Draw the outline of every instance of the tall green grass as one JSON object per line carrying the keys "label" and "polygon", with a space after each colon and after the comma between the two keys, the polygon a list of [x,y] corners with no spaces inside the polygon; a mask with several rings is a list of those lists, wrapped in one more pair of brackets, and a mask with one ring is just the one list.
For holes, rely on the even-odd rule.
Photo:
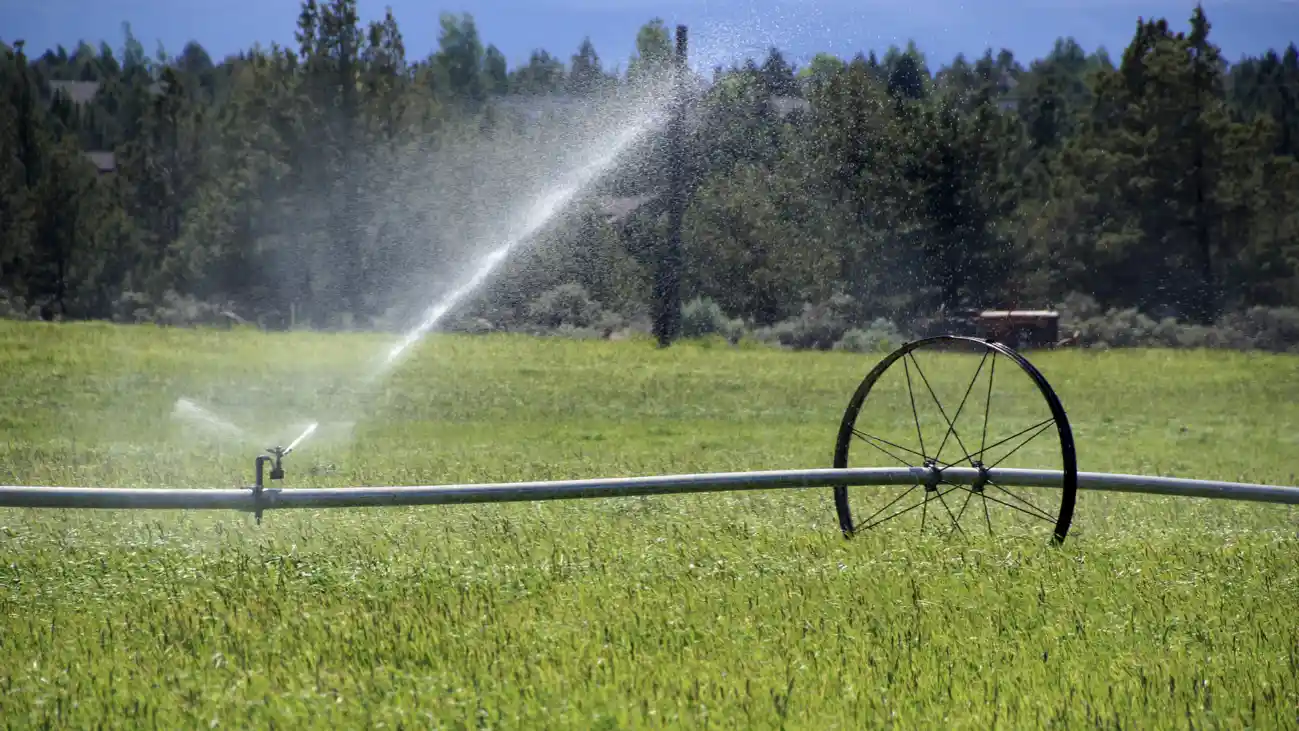
{"label": "tall green grass", "polygon": [[[887,530],[841,538],[828,489],[446,507],[271,512],[258,527],[243,513],[0,510],[0,722],[8,727],[132,727],[608,728],[673,726],[746,728],[1005,727],[1275,728],[1299,726],[1299,512],[1283,506],[1083,492],[1073,529],[1064,547],[978,535],[952,540]],[[257,450],[289,433],[295,420],[347,421],[289,457],[286,487],[447,483],[829,466],[838,421],[849,396],[876,358],[840,353],[803,353],[496,336],[430,338],[397,370],[367,390],[363,380],[387,341],[379,336],[200,331],[0,323],[0,480],[12,484],[210,487],[247,485]],[[1219,352],[1126,351],[1031,354],[1070,411],[1082,469],[1299,484],[1299,359]],[[169,413],[184,395],[258,431],[245,441],[219,438],[176,422]]]}

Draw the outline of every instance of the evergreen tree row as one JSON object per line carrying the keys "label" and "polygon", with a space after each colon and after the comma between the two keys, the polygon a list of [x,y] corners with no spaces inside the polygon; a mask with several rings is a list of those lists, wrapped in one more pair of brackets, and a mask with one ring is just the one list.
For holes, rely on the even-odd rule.
{"label": "evergreen tree row", "polygon": [[[772,326],[832,301],[849,323],[911,322],[973,307],[1047,307],[1080,293],[1107,307],[1205,324],[1254,308],[1299,307],[1299,51],[1293,46],[1228,63],[1214,44],[1204,9],[1195,6],[1183,31],[1163,19],[1137,20],[1131,42],[1116,60],[1061,38],[1047,57],[1025,63],[1006,50],[933,68],[916,45],[842,59],[823,54],[797,69],[778,51],[697,80],[686,126],[683,299],[705,298],[753,326]],[[35,52],[12,40],[0,55],[0,292],[13,314],[72,319],[148,320],[163,310],[196,319],[218,312],[272,327],[402,326],[463,276],[531,199],[545,194],[573,161],[616,133],[627,109],[652,99],[670,66],[672,42],[661,20],[645,24],[625,68],[609,67],[587,40],[567,60],[539,50],[516,69],[481,39],[469,15],[444,15],[438,49],[418,60],[407,52],[396,17],[362,21],[354,0],[305,0],[293,48],[254,48],[216,63],[197,43],[150,58],[126,26],[124,47]],[[523,316],[541,293],[575,283],[608,308],[633,316],[648,311],[653,270],[666,231],[664,146],[660,129],[516,254],[468,308],[488,320]]]}

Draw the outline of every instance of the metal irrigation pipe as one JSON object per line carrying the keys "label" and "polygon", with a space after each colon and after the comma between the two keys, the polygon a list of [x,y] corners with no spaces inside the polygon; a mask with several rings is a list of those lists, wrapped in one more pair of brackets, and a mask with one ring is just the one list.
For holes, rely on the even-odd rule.
{"label": "metal irrigation pipe", "polygon": [[[423,486],[393,486],[291,489],[254,487],[241,489],[144,489],[85,487],[0,486],[0,507],[27,508],[173,509],[182,510],[225,509],[259,513],[272,509],[358,507],[520,502],[565,499],[700,493],[726,491],[853,486],[891,486],[921,484],[936,477],[949,484],[972,485],[987,479],[1005,486],[1036,487],[1059,487],[1064,473],[1060,470],[945,468],[910,467],[906,468],[834,468],[669,475],[549,481]],[[1124,474],[1078,472],[1078,489],[1197,497],[1299,505],[1299,487]]]}

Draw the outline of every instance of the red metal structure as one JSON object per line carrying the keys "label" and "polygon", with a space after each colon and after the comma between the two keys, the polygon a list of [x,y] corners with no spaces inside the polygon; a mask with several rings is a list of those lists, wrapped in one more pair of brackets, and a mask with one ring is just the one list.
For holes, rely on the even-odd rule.
{"label": "red metal structure", "polygon": [[1052,310],[983,310],[974,317],[978,337],[989,339],[1008,344],[1018,349],[1041,347],[1052,347],[1060,342],[1059,327],[1059,312]]}

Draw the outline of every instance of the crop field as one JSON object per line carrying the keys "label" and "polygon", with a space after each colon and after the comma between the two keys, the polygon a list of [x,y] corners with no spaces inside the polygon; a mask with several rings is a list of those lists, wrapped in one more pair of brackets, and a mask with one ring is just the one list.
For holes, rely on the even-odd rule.
{"label": "crop field", "polygon": [[[1033,537],[972,532],[958,536],[887,526],[843,539],[828,488],[465,506],[270,511],[260,526],[240,512],[0,510],[0,726],[8,728],[810,728],[1296,728],[1299,720],[1299,511],[1285,506],[1080,491],[1072,533],[1061,548]],[[285,487],[459,483],[829,466],[847,398],[880,355],[787,352],[690,342],[661,352],[648,343],[481,336],[430,336],[402,366],[378,382],[366,382],[367,367],[391,340],[377,335],[174,330],[142,327],[0,323],[0,482],[31,485],[227,488],[250,484],[253,458],[303,419],[320,419],[320,434],[287,459]],[[1028,353],[1059,393],[1074,426],[1080,469],[1299,485],[1299,358],[1223,352],[1112,351]],[[180,397],[206,406],[250,434],[176,417]]]}

